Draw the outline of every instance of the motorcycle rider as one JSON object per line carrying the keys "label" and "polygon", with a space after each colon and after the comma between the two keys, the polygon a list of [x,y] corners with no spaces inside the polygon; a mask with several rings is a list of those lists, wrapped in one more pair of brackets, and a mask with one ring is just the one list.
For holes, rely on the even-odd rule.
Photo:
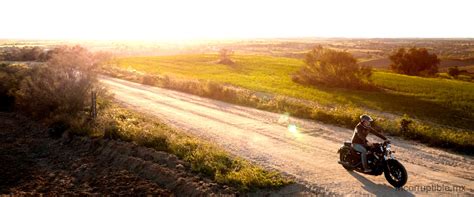
{"label": "motorcycle rider", "polygon": [[371,127],[371,122],[373,122],[373,119],[369,116],[365,114],[360,116],[360,121],[355,128],[354,131],[352,138],[352,145],[355,150],[361,153],[361,159],[365,174],[372,171],[368,168],[367,159],[367,152],[368,142],[366,138],[369,133],[371,133],[379,137],[384,140],[387,140],[387,138],[377,131]]}

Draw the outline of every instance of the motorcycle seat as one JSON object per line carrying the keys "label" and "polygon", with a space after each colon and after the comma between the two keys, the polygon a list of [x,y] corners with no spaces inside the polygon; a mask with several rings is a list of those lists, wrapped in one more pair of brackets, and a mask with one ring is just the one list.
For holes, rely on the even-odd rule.
{"label": "motorcycle seat", "polygon": [[351,147],[352,145],[353,144],[349,141],[345,141],[344,144],[344,146],[348,146]]}

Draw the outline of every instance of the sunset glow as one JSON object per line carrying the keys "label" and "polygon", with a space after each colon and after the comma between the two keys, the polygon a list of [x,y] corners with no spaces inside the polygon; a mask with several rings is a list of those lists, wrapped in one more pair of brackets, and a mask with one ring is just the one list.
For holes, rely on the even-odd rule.
{"label": "sunset glow", "polygon": [[472,1],[465,0],[443,1],[372,1],[368,0],[358,1],[312,1],[308,0],[294,1],[214,1],[210,0],[198,1],[90,1],[70,1],[48,0],[44,1],[24,0],[2,1],[0,16],[3,26],[0,32],[0,38],[55,39],[97,39],[101,40],[130,39],[134,40],[195,39],[258,38],[293,37],[473,37],[472,14],[471,9],[474,5]]}

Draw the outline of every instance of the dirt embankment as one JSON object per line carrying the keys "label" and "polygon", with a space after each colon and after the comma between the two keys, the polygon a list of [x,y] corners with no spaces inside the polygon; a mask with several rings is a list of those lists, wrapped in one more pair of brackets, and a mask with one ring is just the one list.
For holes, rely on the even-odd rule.
{"label": "dirt embankment", "polygon": [[188,164],[180,160],[174,155],[135,145],[131,143],[100,139],[94,139],[64,135],[58,139],[48,138],[47,129],[23,117],[13,113],[0,113],[0,194],[12,194],[21,195],[25,194],[68,195],[143,195],[148,194],[162,196],[172,196],[233,195],[237,194],[232,188],[214,183],[208,179],[197,176],[191,172]]}

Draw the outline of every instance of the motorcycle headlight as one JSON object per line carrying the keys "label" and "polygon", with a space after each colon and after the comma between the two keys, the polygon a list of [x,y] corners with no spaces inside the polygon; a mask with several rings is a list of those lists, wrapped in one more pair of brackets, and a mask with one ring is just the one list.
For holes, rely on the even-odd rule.
{"label": "motorcycle headlight", "polygon": [[391,158],[391,159],[395,158],[393,157],[390,145],[387,145],[385,155],[386,153],[386,158]]}

